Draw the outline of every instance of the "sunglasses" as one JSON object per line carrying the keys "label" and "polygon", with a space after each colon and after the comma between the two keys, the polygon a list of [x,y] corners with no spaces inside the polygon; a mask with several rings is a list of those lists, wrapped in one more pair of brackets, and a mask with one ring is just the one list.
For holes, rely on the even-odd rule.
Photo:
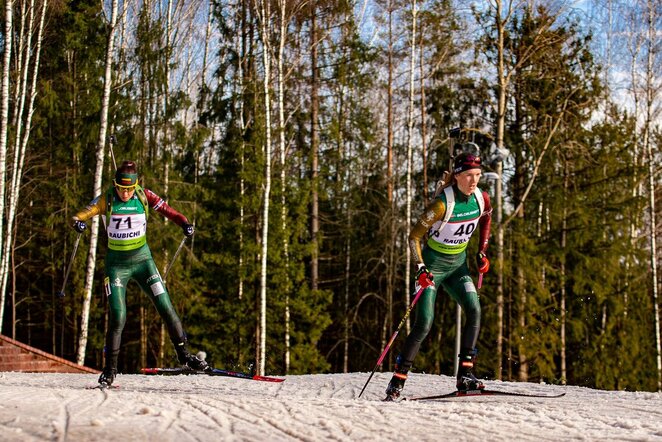
{"label": "sunglasses", "polygon": [[463,164],[472,164],[481,165],[481,158],[477,156],[473,155],[468,155],[464,161],[463,160]]}
{"label": "sunglasses", "polygon": [[135,190],[137,184],[136,184],[129,186],[123,186],[118,184],[114,181],[115,186],[118,191],[121,192],[127,192],[127,193]]}

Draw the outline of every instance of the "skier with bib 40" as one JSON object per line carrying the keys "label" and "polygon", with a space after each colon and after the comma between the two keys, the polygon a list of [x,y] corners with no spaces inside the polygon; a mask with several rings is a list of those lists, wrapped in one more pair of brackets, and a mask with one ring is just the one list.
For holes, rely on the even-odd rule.
{"label": "skier with bib 40", "polygon": [[[477,351],[476,346],[480,328],[481,309],[478,294],[471,277],[467,263],[466,248],[473,233],[478,229],[480,239],[476,261],[478,273],[486,273],[489,269],[489,262],[486,256],[490,231],[492,209],[488,195],[477,187],[481,174],[481,159],[476,155],[461,152],[454,160],[452,172],[444,188],[431,204],[427,206],[423,214],[411,231],[409,237],[409,245],[417,266],[416,281],[424,290],[416,306],[416,316],[414,325],[405,342],[404,347],[396,359],[395,371],[386,391],[388,401],[399,397],[414,359],[422,342],[429,332],[433,323],[435,299],[439,285],[463,308],[466,318],[462,333],[457,380],[457,390],[462,391],[484,389],[484,384],[473,375],[472,370]],[[429,237],[425,247],[421,249],[421,240],[429,231]]]}
{"label": "skier with bib 40", "polygon": [[97,215],[105,216],[108,240],[108,250],[105,260],[105,270],[106,274],[104,285],[109,304],[109,324],[106,340],[106,362],[98,382],[103,386],[111,386],[117,373],[117,365],[122,333],[126,320],[126,288],[130,279],[135,280],[152,301],[166,325],[170,338],[174,345],[180,363],[194,370],[206,370],[210,368],[206,362],[191,354],[188,349],[188,342],[180,320],[171,302],[163,281],[154,261],[146,239],[146,228],[150,208],[164,216],[179,226],[187,237],[193,236],[194,228],[186,217],[170,207],[167,203],[153,192],[138,185],[138,177],[136,165],[131,161],[124,161],[115,173],[114,185],[106,193],[96,197],[88,206],[73,217],[73,227],[80,233],[86,229],[86,221]]}

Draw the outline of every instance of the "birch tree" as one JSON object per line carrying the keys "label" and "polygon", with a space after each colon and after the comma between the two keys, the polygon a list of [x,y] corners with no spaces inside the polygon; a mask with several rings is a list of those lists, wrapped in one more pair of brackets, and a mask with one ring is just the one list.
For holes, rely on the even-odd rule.
{"label": "birch tree", "polygon": [[[13,38],[13,14],[14,0],[7,0],[5,3],[5,18],[4,49],[2,79],[0,114],[0,250],[3,249],[3,234],[5,206],[6,180],[7,144],[7,139],[9,119],[10,69]],[[0,292],[0,333],[2,328],[4,314],[5,296],[5,291]]]}
{"label": "birch tree", "polygon": [[7,286],[9,265],[12,255],[10,251],[13,241],[14,225],[25,163],[27,146],[29,141],[34,110],[34,102],[37,92],[37,80],[39,73],[39,65],[46,12],[48,4],[46,0],[39,5],[32,0],[27,6],[24,12],[25,20],[21,20],[22,25],[19,31],[19,38],[24,44],[19,47],[19,63],[17,67],[16,95],[14,114],[14,123],[13,158],[10,179],[9,196],[6,217],[6,229],[4,234],[2,259],[0,263],[0,328],[1,330]]}
{"label": "birch tree", "polygon": [[270,90],[271,47],[270,43],[271,27],[270,23],[271,19],[270,3],[266,0],[261,0],[256,5],[257,13],[260,24],[260,32],[263,49],[262,53],[264,73],[263,86],[265,114],[265,145],[263,150],[265,163],[264,176],[263,206],[262,221],[260,286],[259,311],[259,337],[256,356],[259,375],[265,375],[266,345],[266,326],[267,290],[267,267],[269,220],[269,214],[271,183],[271,120],[270,109],[271,105]]}
{"label": "birch tree", "polygon": [[[658,294],[659,290],[657,244],[657,219],[655,195],[656,182],[655,173],[655,163],[656,153],[653,149],[652,134],[655,120],[659,115],[659,80],[656,74],[659,70],[659,62],[657,58],[659,42],[656,32],[660,25],[656,23],[659,19],[655,9],[655,1],[645,0],[628,5],[622,26],[625,34],[629,66],[629,90],[634,114],[636,118],[636,129],[633,136],[633,157],[632,196],[646,199],[646,213],[650,224],[647,232],[649,251],[650,286],[653,300],[654,347],[657,372],[657,386],[661,390],[662,364],[660,345],[659,310]],[[637,249],[637,239],[646,234],[637,215],[633,214],[630,223],[630,240],[632,253]],[[624,318],[629,314],[629,301],[626,293],[625,301]],[[635,260],[630,256],[627,263],[627,270]]]}
{"label": "birch tree", "polygon": [[[244,176],[246,161],[246,145],[244,137],[248,127],[245,106],[245,78],[248,74],[246,71],[247,57],[246,30],[244,25],[247,12],[245,2],[241,2],[237,12],[237,22],[241,24],[236,26],[241,29],[235,39],[235,49],[238,55],[237,57],[236,92],[238,96],[238,103],[239,127],[241,136],[240,140],[239,165],[240,169],[239,188],[239,225],[240,227],[238,237],[238,262],[239,278],[237,289],[237,298],[240,302],[244,297],[244,290],[246,266],[244,259],[245,253],[244,227],[246,223],[245,211],[246,189],[246,184]],[[241,361],[241,348],[238,355]],[[240,335],[240,344],[243,341]]]}
{"label": "birch tree", "polygon": [[[283,0],[279,0],[278,4],[279,12],[279,34],[277,64],[277,76],[278,96],[277,100],[278,112],[278,124],[280,163],[281,207],[281,227],[283,234],[282,244],[285,259],[286,273],[289,266],[289,243],[287,234],[286,181],[286,170],[285,166],[286,156],[286,150],[284,96],[285,83],[284,66],[284,56],[286,41],[288,22],[286,6],[288,3]],[[285,372],[287,374],[289,370],[290,362],[290,319],[289,292],[286,288],[285,299],[285,310],[284,314],[285,330],[284,334],[285,352],[284,358]]]}
{"label": "birch tree", "polygon": [[653,320],[655,332],[655,355],[657,371],[657,390],[662,392],[662,361],[660,335],[660,322],[658,298],[659,283],[658,278],[656,203],[655,191],[656,187],[655,155],[653,149],[651,137],[652,127],[658,115],[656,107],[660,85],[656,73],[659,73],[656,57],[659,45],[657,12],[659,8],[659,2],[648,0],[644,9],[646,13],[647,35],[645,51],[646,63],[645,61],[644,94],[643,138],[642,142],[648,165],[648,207],[650,227],[649,232],[650,250],[651,282],[653,301]]}
{"label": "birch tree", "polygon": [[[286,83],[285,54],[289,24],[293,16],[309,4],[305,1],[300,2],[295,6],[284,0],[278,0],[279,26],[279,34],[277,60],[277,88],[278,94],[277,98],[278,116],[278,147],[280,165],[281,217],[282,245],[285,262],[285,271],[287,280],[285,284],[285,306],[284,317],[285,329],[284,336],[285,352],[284,357],[285,373],[289,372],[291,358],[290,354],[291,342],[290,329],[291,323],[290,314],[289,243],[286,193],[287,187],[287,175],[286,160],[287,146],[286,135],[285,94]],[[288,6],[293,9],[288,11]]]}
{"label": "birch tree", "polygon": [[[114,36],[118,13],[118,0],[112,0],[111,14],[108,32],[105,65],[104,86],[100,112],[100,126],[96,149],[96,163],[92,195],[100,195],[102,191],[102,181],[105,153],[110,97],[112,82],[112,62],[114,50]],[[77,362],[80,366],[84,364],[88,335],[90,306],[96,265],[96,254],[98,245],[100,216],[92,218],[90,244],[87,260],[84,293],[83,308],[81,314],[81,325],[78,339]]]}

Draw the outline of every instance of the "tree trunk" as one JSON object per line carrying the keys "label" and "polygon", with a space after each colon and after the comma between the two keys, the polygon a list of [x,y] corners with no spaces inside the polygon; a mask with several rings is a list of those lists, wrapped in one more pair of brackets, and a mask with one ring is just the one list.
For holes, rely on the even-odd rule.
{"label": "tree trunk", "polygon": [[[340,193],[344,201],[342,205],[345,211],[345,224],[344,228],[348,233],[352,228],[352,206],[349,189],[351,188],[350,166],[347,166],[349,157],[349,146],[345,145],[346,141],[345,136],[345,126],[347,123],[347,113],[346,98],[347,92],[344,84],[338,88],[338,128],[339,126],[337,146],[339,153],[338,157],[339,159],[337,169],[338,182],[341,187]],[[349,362],[350,354],[349,344],[351,332],[350,310],[350,298],[352,283],[351,267],[352,243],[350,235],[345,235],[344,252],[344,265],[343,288],[344,299],[343,312],[343,361],[342,365],[344,374],[349,372]],[[343,58],[348,60],[348,54],[349,50],[348,45],[343,45]],[[350,32],[345,25],[343,29],[345,33],[344,38],[346,39],[351,38]]]}
{"label": "tree trunk", "polygon": [[[501,381],[503,368],[504,316],[504,236],[503,213],[503,161],[497,161],[496,168],[497,177],[495,194],[496,204],[496,218],[497,236],[496,240],[497,256],[497,278],[496,297],[497,319],[496,359],[497,363],[495,378]],[[497,132],[496,141],[497,149],[504,150],[504,141],[506,110],[506,94],[508,83],[505,71],[504,50],[504,43],[505,23],[501,20],[502,12],[502,0],[495,0],[496,10],[495,19],[497,31],[497,76],[498,88],[497,117],[496,128]]]}
{"label": "tree trunk", "polygon": [[564,168],[564,181],[563,185],[564,189],[564,202],[562,212],[562,225],[561,240],[562,260],[560,264],[560,327],[561,353],[560,357],[561,379],[561,384],[565,385],[567,380],[567,366],[566,343],[566,283],[567,279],[566,268],[566,257],[568,253],[567,246],[567,225],[568,213],[567,204],[565,204],[566,197],[569,195],[569,181],[570,179],[567,162]]}
{"label": "tree trunk", "polygon": [[656,168],[655,157],[651,141],[651,127],[654,117],[655,94],[656,94],[654,62],[655,52],[655,46],[658,39],[656,34],[657,30],[655,25],[656,21],[655,5],[660,3],[652,0],[647,1],[647,19],[648,29],[646,79],[645,91],[646,97],[646,103],[643,136],[643,144],[648,164],[648,191],[650,226],[650,242],[651,284],[653,297],[654,315],[655,340],[657,375],[657,385],[658,391],[662,391],[662,364],[660,330],[660,321],[658,299],[657,250],[657,232],[655,196]]}
{"label": "tree trunk", "polygon": [[[393,17],[396,6],[389,0],[387,8],[388,20],[388,42],[387,93],[387,193],[388,206],[386,220],[387,222],[389,239],[386,248],[386,307],[387,313],[382,332],[382,349],[385,345],[390,330],[393,330],[393,310],[395,283],[395,264],[397,229],[396,213],[394,193],[394,174],[393,170],[394,144],[393,103],[394,99],[393,80],[394,65],[393,58],[394,46]],[[393,355],[389,353],[389,367]]]}
{"label": "tree trunk", "polygon": [[278,55],[277,65],[278,85],[278,89],[279,145],[280,160],[281,208],[281,222],[283,254],[285,261],[286,280],[285,285],[286,289],[285,293],[284,322],[285,327],[283,339],[285,348],[284,359],[285,374],[289,373],[290,361],[290,308],[289,279],[289,244],[287,232],[288,228],[287,216],[286,181],[287,176],[286,171],[286,143],[285,134],[286,126],[284,104],[284,95],[285,81],[283,61],[287,32],[288,20],[286,16],[286,2],[283,0],[279,0],[280,25]]}
{"label": "tree trunk", "polygon": [[[422,152],[423,174],[423,196],[424,204],[426,207],[429,201],[428,178],[427,170],[428,166],[427,145],[427,132],[426,117],[427,113],[426,104],[425,81],[424,47],[424,42],[422,37],[421,39],[420,45],[419,62],[420,100],[421,128],[421,144]],[[423,29],[421,29],[421,35],[424,35]]]}
{"label": "tree trunk", "polygon": [[[416,0],[412,0],[412,20],[410,66],[409,93],[408,137],[407,156],[406,199],[406,227],[404,230],[404,244],[408,244],[408,235],[411,228],[412,218],[411,214],[412,210],[412,183],[413,139],[414,119],[415,97],[415,73],[416,39],[417,5]],[[410,247],[405,247],[406,253],[405,282],[404,280],[405,292],[405,305],[409,307],[410,299],[410,288],[411,252]],[[408,335],[410,331],[410,318],[408,317],[406,323],[406,331]]]}
{"label": "tree trunk", "polygon": [[[118,12],[118,0],[113,0],[112,4],[110,28],[108,33],[105,65],[104,86],[101,107],[99,137],[97,142],[96,159],[96,165],[94,178],[93,195],[100,195],[102,191],[102,180],[108,122],[108,114],[112,81],[112,60],[114,49],[114,34]],[[80,366],[84,364],[88,335],[89,313],[92,294],[99,229],[99,216],[93,217],[91,228],[90,246],[88,254],[84,292],[84,300],[81,315],[81,325],[78,343],[77,362]]]}
{"label": "tree trunk", "polygon": [[[38,75],[44,24],[48,2],[44,1],[38,18],[39,20],[37,35],[37,40],[33,48],[32,38],[37,12],[33,1],[30,5],[27,30],[20,30],[27,33],[23,65],[18,69],[21,79],[19,83],[19,99],[17,115],[15,122],[15,130],[14,155],[10,187],[8,210],[6,217],[6,232],[3,243],[3,252],[0,267],[0,291],[2,295],[0,301],[0,330],[1,330],[7,284],[8,280],[9,262],[12,256],[11,247],[13,243],[14,225],[19,198],[27,147],[31,130],[31,123],[34,110],[34,103],[37,92],[37,81]],[[28,86],[28,74],[30,70],[30,64],[32,64],[32,76]],[[27,110],[25,108],[25,99],[28,99]]]}
{"label": "tree trunk", "polygon": [[261,28],[261,35],[263,46],[264,79],[263,84],[265,115],[265,147],[264,151],[265,165],[265,180],[263,198],[263,206],[262,227],[260,295],[259,314],[260,318],[259,325],[259,340],[257,362],[259,375],[265,375],[266,343],[266,319],[267,297],[266,289],[267,283],[267,265],[269,214],[271,179],[271,121],[270,108],[271,104],[270,95],[270,67],[271,63],[270,54],[270,24],[271,17],[270,6],[267,0],[262,0],[260,4]]}
{"label": "tree trunk", "polygon": [[[241,29],[237,39],[237,52],[239,55],[237,67],[239,106],[239,121],[241,132],[241,140],[239,157],[240,165],[240,176],[239,215],[238,260],[239,276],[237,296],[238,300],[242,300],[244,295],[244,231],[246,220],[244,203],[246,195],[246,187],[244,175],[245,167],[245,156],[246,146],[244,138],[247,127],[245,116],[245,108],[244,104],[245,100],[244,81],[246,74],[245,64],[247,59],[246,54],[248,45],[246,41],[249,31],[246,21],[247,10],[246,3],[242,1],[238,11],[239,16],[238,20],[241,24]],[[238,342],[239,340],[237,359],[241,363],[243,358],[242,349],[243,339],[238,325],[237,328]]]}
{"label": "tree trunk", "polygon": [[389,204],[392,207],[394,199],[393,155],[393,93],[393,72],[394,68],[393,63],[393,22],[394,7],[391,0],[389,0],[387,5],[388,23],[388,33],[387,88],[387,177],[387,196]]}
{"label": "tree trunk", "polygon": [[[350,300],[351,272],[351,241],[347,238],[345,244],[345,276],[344,280],[345,284],[344,289],[344,313],[343,336],[344,345],[343,352],[343,373],[349,373],[349,348],[350,330],[351,324],[349,319],[350,313],[349,298]],[[347,212],[347,226],[351,226],[351,212],[348,207]]]}
{"label": "tree trunk", "polygon": [[145,332],[148,328],[147,309],[144,303],[144,297],[140,297],[139,300],[140,308],[139,306],[140,329],[140,349],[139,362],[141,367],[147,367],[147,338],[148,334]]}
{"label": "tree trunk", "polygon": [[319,130],[318,126],[319,112],[319,84],[317,60],[318,54],[316,13],[315,2],[311,2],[311,62],[311,136],[311,179],[312,183],[311,190],[311,273],[311,290],[317,290],[319,286],[319,197],[318,193],[319,145]]}
{"label": "tree trunk", "polygon": [[[14,0],[7,0],[5,4],[5,30],[2,84],[0,112],[0,250],[3,250],[3,229],[5,209],[6,179],[7,143],[9,119],[9,99],[11,54],[13,41],[11,37],[13,34],[13,12]],[[5,291],[0,292],[0,333],[2,330],[4,313],[5,297]]]}

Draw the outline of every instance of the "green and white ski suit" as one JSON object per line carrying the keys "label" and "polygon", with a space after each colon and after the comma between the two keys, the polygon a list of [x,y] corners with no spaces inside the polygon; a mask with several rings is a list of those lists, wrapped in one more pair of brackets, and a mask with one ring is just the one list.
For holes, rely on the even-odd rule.
{"label": "green and white ski suit", "polygon": [[[455,185],[446,189],[428,206],[410,233],[409,242],[415,263],[423,263],[434,276],[434,285],[425,289],[415,306],[415,321],[411,331],[397,360],[399,370],[405,372],[409,370],[424,338],[428,335],[433,323],[435,302],[438,288],[442,287],[463,308],[466,318],[462,331],[461,349],[471,350],[475,348],[480,328],[481,310],[479,298],[468,268],[466,257],[466,249],[469,241],[475,231],[480,230],[479,252],[486,253],[490,230],[492,210],[488,194],[479,190],[468,196],[459,191]],[[448,218],[446,211],[448,197],[453,198],[452,211]],[[421,241],[427,232],[429,236],[425,248],[421,249]]]}
{"label": "green and white ski suit", "polygon": [[97,215],[105,216],[108,245],[108,252],[105,259],[105,278],[104,285],[109,304],[109,326],[106,338],[106,366],[117,370],[117,362],[120,349],[122,332],[126,322],[126,288],[131,279],[135,280],[154,305],[166,325],[170,337],[176,348],[187,341],[181,321],[171,302],[170,297],[155,263],[146,239],[147,221],[150,207],[180,226],[188,224],[187,218],[170,207],[164,200],[148,189],[143,189],[138,186],[132,197],[124,203],[120,198],[113,187],[104,194],[97,197],[82,211],[76,214],[74,218],[84,222]]}

